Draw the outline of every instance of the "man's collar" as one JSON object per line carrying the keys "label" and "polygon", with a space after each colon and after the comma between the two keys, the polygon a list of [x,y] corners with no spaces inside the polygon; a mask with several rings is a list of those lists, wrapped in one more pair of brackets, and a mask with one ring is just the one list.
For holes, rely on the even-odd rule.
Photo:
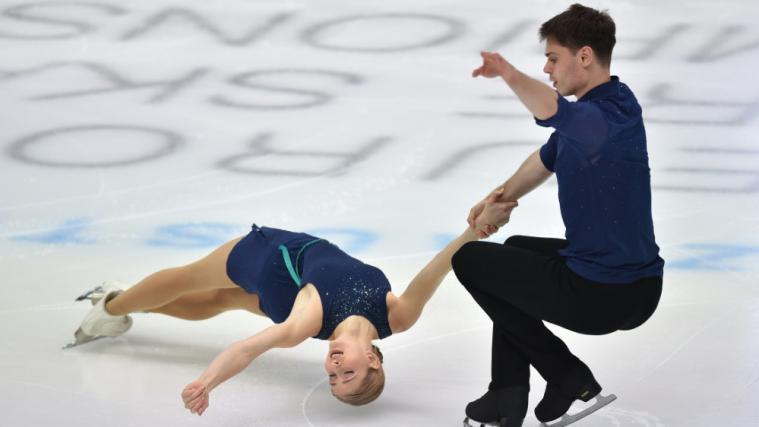
{"label": "man's collar", "polygon": [[619,91],[620,84],[618,76],[611,76],[609,81],[601,84],[593,88],[583,95],[578,101],[589,101],[595,99],[604,98],[612,96]]}

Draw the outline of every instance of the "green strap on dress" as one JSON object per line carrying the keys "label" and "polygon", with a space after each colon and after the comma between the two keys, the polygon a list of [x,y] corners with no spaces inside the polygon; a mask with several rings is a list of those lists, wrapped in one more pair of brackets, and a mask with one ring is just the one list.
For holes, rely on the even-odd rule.
{"label": "green strap on dress", "polygon": [[294,265],[291,259],[289,251],[285,245],[279,245],[278,248],[281,252],[287,269],[291,277],[299,289],[302,285],[300,276],[296,269],[300,257],[303,251],[309,246],[313,244],[323,240],[324,239],[315,239],[308,242],[301,247],[296,256],[296,259]]}

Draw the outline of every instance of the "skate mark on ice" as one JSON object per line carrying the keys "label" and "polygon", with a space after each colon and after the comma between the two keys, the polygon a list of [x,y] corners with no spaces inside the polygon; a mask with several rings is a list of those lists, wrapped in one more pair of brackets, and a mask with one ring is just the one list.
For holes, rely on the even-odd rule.
{"label": "skate mark on ice", "polygon": [[655,367],[649,372],[638,379],[635,383],[640,383],[647,378],[654,374],[655,372],[668,363],[686,347],[694,340],[700,335],[712,327],[716,323],[725,319],[723,318],[718,318],[710,321],[704,326],[699,329],[684,341]]}
{"label": "skate mark on ice", "polygon": [[597,417],[602,417],[609,420],[611,422],[616,426],[622,426],[633,425],[647,427],[666,427],[666,425],[656,416],[647,412],[634,411],[608,407],[605,410],[596,414]]}

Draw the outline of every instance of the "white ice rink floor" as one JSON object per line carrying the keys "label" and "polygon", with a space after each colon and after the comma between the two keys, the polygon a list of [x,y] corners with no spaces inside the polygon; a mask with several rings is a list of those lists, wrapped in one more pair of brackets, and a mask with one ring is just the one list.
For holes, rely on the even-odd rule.
{"label": "white ice rink floor", "polygon": [[[296,349],[271,351],[212,393],[210,409],[200,418],[184,410],[179,394],[225,346],[270,324],[266,319],[235,311],[201,323],[154,315],[135,315],[135,327],[126,335],[62,352],[89,306],[72,300],[83,291],[109,278],[132,283],[158,269],[191,262],[224,241],[246,232],[252,223],[317,233],[383,269],[398,292],[449,237],[463,229],[468,209],[545,141],[551,130],[537,127],[502,82],[470,78],[480,50],[497,50],[524,71],[545,80],[538,25],[568,7],[569,1],[232,1],[110,1],[94,2],[1,0],[0,5],[0,229],[0,426],[459,426],[465,404],[482,393],[489,381],[490,323],[452,275],[447,278],[413,330],[380,342],[386,357],[387,386],[381,399],[365,408],[348,407],[329,396],[322,365],[326,343],[312,339]],[[666,266],[663,298],[656,314],[639,329],[598,337],[554,329],[619,399],[577,426],[750,426],[759,419],[759,145],[759,89],[755,86],[759,59],[759,3],[751,1],[629,1],[591,1],[586,4],[608,9],[617,22],[618,42],[611,71],[632,87],[644,109],[648,134],[656,234]],[[524,198],[497,240],[516,234],[563,237],[554,180]],[[544,382],[534,373],[528,426],[538,426],[531,410],[542,395]]]}

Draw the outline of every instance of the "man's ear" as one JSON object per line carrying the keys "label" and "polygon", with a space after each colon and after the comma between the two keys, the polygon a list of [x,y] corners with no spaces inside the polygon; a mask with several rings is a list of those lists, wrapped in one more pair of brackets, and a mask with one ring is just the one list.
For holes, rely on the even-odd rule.
{"label": "man's ear", "polygon": [[593,49],[589,46],[584,46],[580,48],[578,53],[580,59],[583,66],[589,66],[595,60],[594,55]]}

